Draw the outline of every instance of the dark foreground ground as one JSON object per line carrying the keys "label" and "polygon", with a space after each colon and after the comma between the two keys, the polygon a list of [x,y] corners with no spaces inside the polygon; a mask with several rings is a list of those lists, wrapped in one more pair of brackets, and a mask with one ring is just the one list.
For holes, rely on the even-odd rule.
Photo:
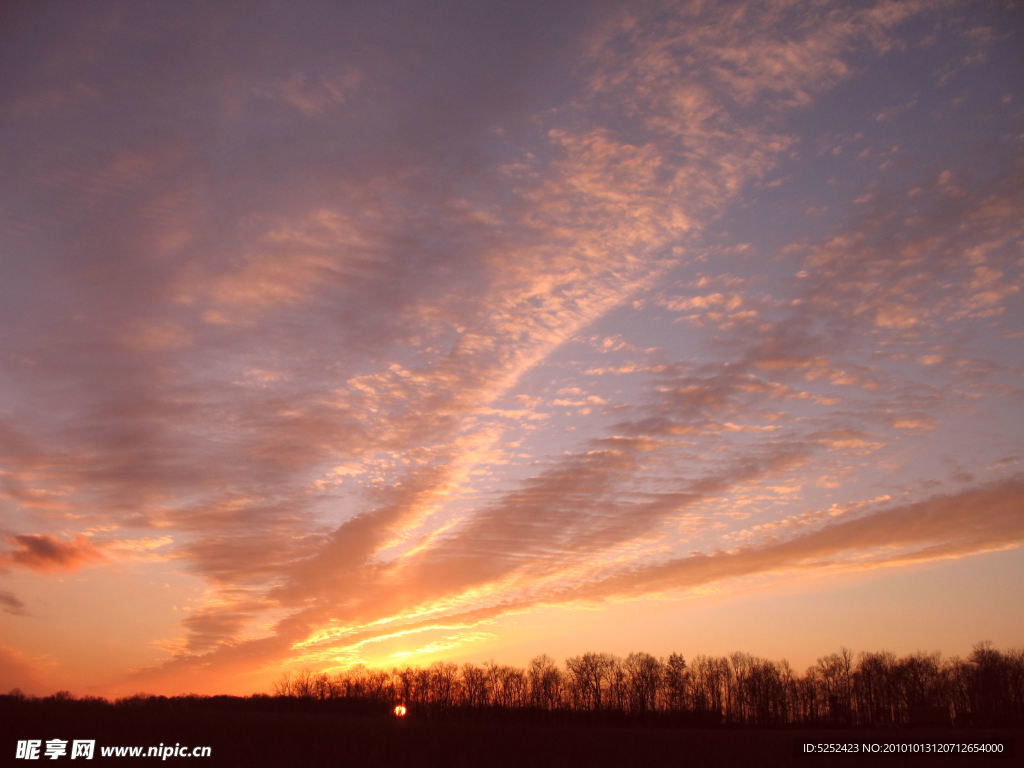
{"label": "dark foreground ground", "polygon": [[[902,766],[1024,765],[1024,731],[1018,728],[988,729],[921,728],[890,730],[840,729],[760,729],[714,728],[678,724],[534,719],[512,716],[425,718],[412,715],[401,721],[386,713],[327,711],[289,707],[238,707],[207,702],[131,706],[76,702],[7,701],[0,702],[0,765],[70,765],[321,766],[685,766]],[[859,749],[867,742],[896,745],[904,743],[1004,743],[1003,756],[802,756],[801,744],[853,744]],[[160,745],[211,746],[211,757],[139,757],[101,758],[101,746],[155,746]],[[69,754],[50,760],[41,749],[38,760],[17,759],[17,742],[30,739],[67,739]],[[94,760],[70,759],[70,745],[73,739],[96,740]]]}

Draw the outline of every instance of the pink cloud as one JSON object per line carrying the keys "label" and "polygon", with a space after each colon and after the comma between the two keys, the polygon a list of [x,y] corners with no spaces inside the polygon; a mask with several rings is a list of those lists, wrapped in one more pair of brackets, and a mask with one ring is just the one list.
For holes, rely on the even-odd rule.
{"label": "pink cloud", "polygon": [[964,556],[974,553],[1020,545],[1024,538],[1024,480],[1020,476],[1005,481],[975,488],[956,494],[935,496],[922,501],[894,506],[848,520],[844,520],[789,539],[727,553],[686,556],[655,565],[642,566],[599,580],[575,590],[575,595],[592,598],[689,588],[720,580],[773,571],[807,570],[844,564],[844,555],[881,549],[867,565],[871,567],[900,562]]}
{"label": "pink cloud", "polygon": [[7,537],[7,542],[15,548],[6,552],[0,553],[0,561],[41,572],[71,571],[89,563],[103,562],[107,559],[84,535],[76,534],[71,540],[63,541],[50,534],[26,534]]}

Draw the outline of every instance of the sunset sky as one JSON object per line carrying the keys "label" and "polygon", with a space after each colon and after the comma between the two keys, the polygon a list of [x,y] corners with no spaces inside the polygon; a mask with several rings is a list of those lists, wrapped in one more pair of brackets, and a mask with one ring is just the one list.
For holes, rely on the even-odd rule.
{"label": "sunset sky", "polygon": [[753,653],[804,667],[837,648],[966,654],[977,641],[1024,646],[1024,92],[1024,12],[1013,2],[758,0],[731,2],[126,2],[4,2],[0,28],[0,690],[89,694],[267,691],[284,670],[490,660],[523,665],[537,653]]}

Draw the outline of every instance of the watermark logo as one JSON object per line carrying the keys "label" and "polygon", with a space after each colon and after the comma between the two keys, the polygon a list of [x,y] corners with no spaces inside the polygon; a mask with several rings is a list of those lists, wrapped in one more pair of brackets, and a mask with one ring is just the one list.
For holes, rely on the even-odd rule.
{"label": "watermark logo", "polygon": [[[49,739],[44,742],[40,740],[18,740],[16,747],[16,759],[36,760],[43,758],[54,760],[69,755],[68,746],[70,741],[63,739]],[[71,744],[70,759],[82,758],[87,759],[93,759],[95,752],[95,740],[73,740]]]}
{"label": "watermark logo", "polygon": [[[56,738],[47,740],[35,739],[17,740],[14,758],[21,760],[60,759],[60,758],[92,760],[96,754],[96,740],[72,740],[69,747],[69,740]],[[99,751],[101,757],[158,757],[162,760],[166,760],[170,757],[210,757],[213,749],[209,746],[188,747],[177,743],[172,746],[161,743],[156,746],[100,746]]]}

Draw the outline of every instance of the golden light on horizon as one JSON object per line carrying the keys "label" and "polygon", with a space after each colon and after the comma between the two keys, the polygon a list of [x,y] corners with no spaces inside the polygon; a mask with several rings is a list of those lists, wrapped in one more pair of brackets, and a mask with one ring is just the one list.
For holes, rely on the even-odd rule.
{"label": "golden light on horizon", "polygon": [[398,718],[403,718],[407,715],[407,710],[406,706],[402,704],[399,704],[394,707],[393,711],[394,715]]}

